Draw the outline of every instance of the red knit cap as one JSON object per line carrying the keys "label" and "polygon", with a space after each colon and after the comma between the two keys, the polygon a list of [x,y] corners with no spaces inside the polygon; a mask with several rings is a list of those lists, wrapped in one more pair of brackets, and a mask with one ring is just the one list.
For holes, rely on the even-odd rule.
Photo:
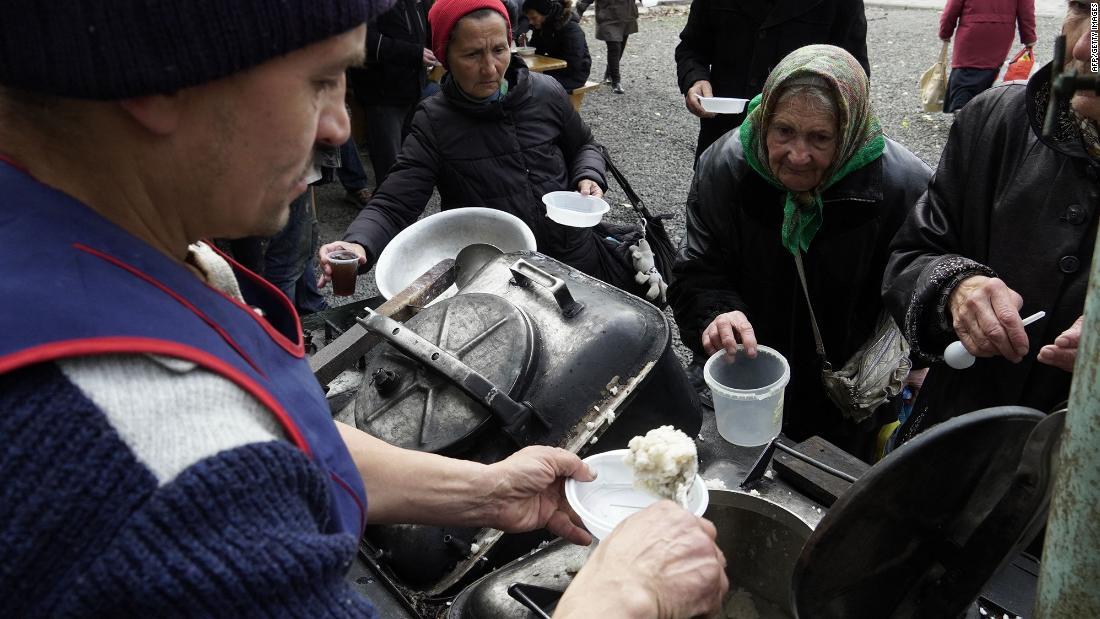
{"label": "red knit cap", "polygon": [[510,43],[511,29],[510,20],[506,9],[500,0],[439,0],[430,8],[428,16],[432,37],[432,51],[438,60],[447,68],[446,51],[454,26],[462,17],[481,9],[490,9],[499,13],[505,20]]}

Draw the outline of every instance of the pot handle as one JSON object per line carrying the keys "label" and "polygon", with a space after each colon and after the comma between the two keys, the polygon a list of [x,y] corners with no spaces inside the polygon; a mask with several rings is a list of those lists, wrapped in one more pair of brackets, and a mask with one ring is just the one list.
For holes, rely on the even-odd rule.
{"label": "pot handle", "polygon": [[403,324],[365,307],[366,316],[356,319],[364,328],[380,337],[408,356],[445,377],[466,394],[488,409],[500,422],[504,431],[520,446],[532,444],[534,436],[550,426],[529,402],[517,402],[483,376],[456,357],[420,336]]}
{"label": "pot handle", "polygon": [[510,267],[513,277],[512,282],[521,288],[528,288],[532,282],[537,283],[547,289],[553,296],[560,308],[564,318],[570,319],[576,316],[584,307],[582,303],[575,301],[568,288],[565,281],[537,267],[523,259],[519,259]]}

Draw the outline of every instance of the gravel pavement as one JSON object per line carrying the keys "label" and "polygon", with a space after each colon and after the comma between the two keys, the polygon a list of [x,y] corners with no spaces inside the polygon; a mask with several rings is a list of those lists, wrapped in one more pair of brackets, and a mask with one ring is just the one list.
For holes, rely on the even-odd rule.
{"label": "gravel pavement", "polygon": [[[684,205],[692,174],[692,160],[698,127],[697,120],[687,112],[676,84],[673,52],[687,15],[687,6],[661,6],[646,11],[639,23],[640,32],[630,38],[622,63],[624,95],[614,95],[607,86],[586,96],[581,113],[599,141],[607,146],[622,170],[653,213],[673,216],[666,225],[677,244],[684,232]],[[921,73],[934,63],[940,49],[937,33],[939,14],[937,10],[867,6],[868,42],[872,73],[872,101],[885,131],[935,168],[950,127],[951,115],[925,113],[920,109],[917,82]],[[336,184],[318,187],[318,211],[322,242],[338,239],[357,211],[343,199],[343,190]],[[1059,17],[1039,16],[1038,23],[1037,67],[1050,60],[1052,43],[1062,24]],[[582,23],[588,37],[593,62],[592,77],[603,75],[606,47],[593,36],[594,21],[587,16]],[[609,218],[623,223],[632,217],[624,195],[613,186],[607,197],[613,207]],[[359,277],[356,299],[375,294],[373,274]],[[676,335],[676,344],[682,359],[687,356]],[[433,198],[428,213],[438,210],[438,200]],[[342,297],[334,303],[348,302]]]}

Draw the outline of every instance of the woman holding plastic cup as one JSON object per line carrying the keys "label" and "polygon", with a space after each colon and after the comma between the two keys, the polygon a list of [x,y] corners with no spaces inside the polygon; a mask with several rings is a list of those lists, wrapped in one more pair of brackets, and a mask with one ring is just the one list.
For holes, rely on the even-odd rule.
{"label": "woman holding plastic cup", "polygon": [[717,351],[755,359],[759,343],[772,347],[789,363],[790,381],[786,391],[782,425],[785,435],[798,442],[816,434],[861,457],[869,457],[877,429],[892,412],[881,411],[859,424],[845,419],[824,390],[809,309],[793,256],[800,255],[805,271],[806,287],[831,365],[839,368],[871,336],[883,307],[879,290],[894,233],[927,184],[931,170],[901,145],[884,136],[871,106],[868,78],[856,59],[841,48],[813,44],[790,53],[771,73],[761,94],[751,101],[745,124],[720,139],[701,156],[687,201],[687,232],[676,263],[670,299],[683,340],[696,354],[696,368]]}
{"label": "woman holding plastic cup", "polygon": [[442,91],[420,103],[397,160],[372,199],[348,227],[342,241],[321,247],[319,257],[327,279],[332,270],[327,255],[335,249],[350,249],[362,257],[360,271],[373,265],[389,241],[422,214],[435,190],[439,191],[443,209],[476,206],[498,209],[517,216],[533,231],[539,251],[603,281],[642,294],[626,243],[606,239],[611,233],[603,227],[570,227],[548,219],[542,196],[555,191],[576,191],[579,195],[601,197],[607,185],[603,152],[559,83],[549,76],[529,71],[524,61],[510,52],[511,30],[507,12],[500,0],[437,0],[429,12],[433,52],[448,70],[442,81]]}

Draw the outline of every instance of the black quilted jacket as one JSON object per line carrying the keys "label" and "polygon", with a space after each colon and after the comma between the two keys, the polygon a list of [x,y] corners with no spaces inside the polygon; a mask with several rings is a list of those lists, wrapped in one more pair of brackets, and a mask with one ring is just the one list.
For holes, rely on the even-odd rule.
{"label": "black quilted jacket", "polygon": [[597,277],[604,278],[606,253],[591,229],[563,227],[546,218],[541,196],[551,191],[574,190],[582,179],[591,179],[606,190],[605,165],[600,149],[559,83],[547,76],[529,72],[519,57],[515,55],[506,75],[511,86],[505,98],[494,102],[476,102],[465,96],[448,74],[442,91],[419,104],[398,160],[371,201],[350,225],[343,239],[364,245],[372,262],[396,234],[419,218],[436,187],[442,199],[442,209],[472,206],[493,208],[516,215],[533,230],[539,251]]}

